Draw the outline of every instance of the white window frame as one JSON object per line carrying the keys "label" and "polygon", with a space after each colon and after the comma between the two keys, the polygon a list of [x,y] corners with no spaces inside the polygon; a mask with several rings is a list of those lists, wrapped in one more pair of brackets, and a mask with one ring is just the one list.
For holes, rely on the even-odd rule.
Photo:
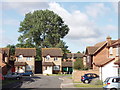
{"label": "white window frame", "polygon": [[54,66],[53,70],[60,70],[60,66],[59,65],[55,65],[57,66]]}
{"label": "white window frame", "polygon": [[110,47],[109,50],[109,54],[112,55],[113,53],[113,47]]}
{"label": "white window frame", "polygon": [[54,57],[54,61],[57,61],[58,59],[58,57]]}
{"label": "white window frame", "polygon": [[119,53],[120,47],[117,46],[116,49],[116,56],[119,56]]}
{"label": "white window frame", "polygon": [[50,55],[47,55],[46,58],[48,60],[50,60],[51,56],[50,58]]}
{"label": "white window frame", "polygon": [[31,61],[31,57],[26,57],[27,62],[28,61]]}

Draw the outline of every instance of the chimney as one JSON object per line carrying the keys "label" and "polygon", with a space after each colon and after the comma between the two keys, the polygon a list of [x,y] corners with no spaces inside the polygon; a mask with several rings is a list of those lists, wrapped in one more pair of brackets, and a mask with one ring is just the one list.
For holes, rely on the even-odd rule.
{"label": "chimney", "polygon": [[109,35],[106,39],[108,46],[112,44],[111,42],[111,38],[112,39]]}

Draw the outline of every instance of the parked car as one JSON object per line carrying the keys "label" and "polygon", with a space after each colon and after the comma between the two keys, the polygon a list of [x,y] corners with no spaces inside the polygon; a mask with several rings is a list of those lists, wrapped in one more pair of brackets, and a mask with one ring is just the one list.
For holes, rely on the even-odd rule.
{"label": "parked car", "polygon": [[103,89],[106,90],[120,90],[120,77],[110,77],[106,78],[106,79],[103,83]]}
{"label": "parked car", "polygon": [[20,73],[20,75],[25,76],[33,76],[33,72],[31,71],[27,71],[23,73]]}
{"label": "parked car", "polygon": [[22,78],[22,74],[21,76],[20,74],[16,72],[11,72],[13,73],[10,73],[6,75],[3,76],[5,80],[6,79],[21,79]]}
{"label": "parked car", "polygon": [[4,80],[4,78],[1,72],[0,74],[0,80]]}
{"label": "parked car", "polygon": [[81,76],[81,80],[82,82],[87,84],[91,82],[93,78],[94,79],[99,77],[97,74],[93,73],[86,73],[88,74],[84,74],[84,76]]}

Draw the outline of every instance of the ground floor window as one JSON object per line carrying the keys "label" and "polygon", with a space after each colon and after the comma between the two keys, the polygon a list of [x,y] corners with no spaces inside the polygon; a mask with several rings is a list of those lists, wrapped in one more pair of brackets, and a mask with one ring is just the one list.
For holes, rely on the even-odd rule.
{"label": "ground floor window", "polygon": [[55,65],[57,66],[54,66],[54,70],[60,70],[60,66],[59,65]]}

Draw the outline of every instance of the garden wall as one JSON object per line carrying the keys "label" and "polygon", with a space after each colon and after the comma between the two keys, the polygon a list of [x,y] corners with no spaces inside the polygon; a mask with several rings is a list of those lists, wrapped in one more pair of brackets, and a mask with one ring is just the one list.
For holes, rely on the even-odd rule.
{"label": "garden wall", "polygon": [[82,76],[87,73],[97,73],[95,74],[99,75],[99,71],[97,70],[74,70],[73,75],[72,73],[73,79],[74,82],[78,82],[81,81],[81,76]]}

